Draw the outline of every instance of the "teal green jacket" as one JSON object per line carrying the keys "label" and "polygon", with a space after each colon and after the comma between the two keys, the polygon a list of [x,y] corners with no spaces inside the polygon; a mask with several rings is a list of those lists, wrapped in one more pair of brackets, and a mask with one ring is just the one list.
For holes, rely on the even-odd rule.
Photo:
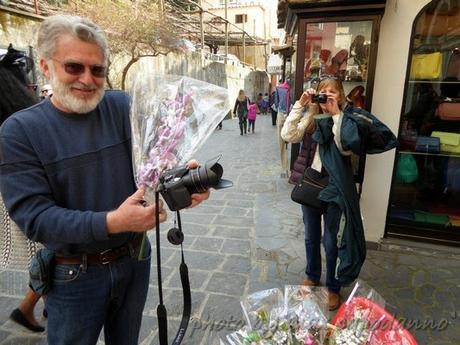
{"label": "teal green jacket", "polygon": [[327,203],[334,202],[339,206],[342,212],[338,235],[338,256],[335,274],[341,285],[347,285],[353,282],[358,276],[366,256],[366,248],[365,239],[359,204],[359,199],[354,180],[351,163],[351,153],[360,154],[374,154],[384,152],[395,147],[398,140],[388,127],[381,122],[373,115],[362,109],[347,107],[340,116],[337,125],[336,136],[332,131],[333,124],[332,115],[324,114],[315,116],[316,130],[313,134],[313,139],[319,143],[319,152],[322,164],[329,175],[329,184],[320,194],[319,198]]}

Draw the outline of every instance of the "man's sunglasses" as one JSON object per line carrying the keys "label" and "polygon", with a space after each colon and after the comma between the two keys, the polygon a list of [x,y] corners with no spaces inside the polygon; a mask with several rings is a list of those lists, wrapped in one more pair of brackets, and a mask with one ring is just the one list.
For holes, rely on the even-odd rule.
{"label": "man's sunglasses", "polygon": [[[52,60],[57,62],[61,64],[64,68],[65,72],[71,75],[77,76],[83,74],[86,68],[86,65],[76,62],[62,62],[52,58]],[[107,71],[107,67],[103,65],[95,64],[96,65],[92,65],[88,66],[91,73],[94,77],[100,78],[104,78],[106,75]]]}

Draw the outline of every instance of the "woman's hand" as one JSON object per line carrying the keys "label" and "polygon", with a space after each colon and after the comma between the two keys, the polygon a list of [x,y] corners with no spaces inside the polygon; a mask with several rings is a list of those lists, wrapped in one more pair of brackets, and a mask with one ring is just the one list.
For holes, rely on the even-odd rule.
{"label": "woman's hand", "polygon": [[299,100],[299,102],[302,106],[306,106],[310,104],[312,96],[317,93],[316,92],[314,89],[310,88],[305,91],[304,91]]}
{"label": "woman's hand", "polygon": [[341,112],[338,102],[339,98],[339,94],[329,94],[331,93],[327,94],[327,100],[325,104],[321,104],[324,112],[334,115],[340,114]]}

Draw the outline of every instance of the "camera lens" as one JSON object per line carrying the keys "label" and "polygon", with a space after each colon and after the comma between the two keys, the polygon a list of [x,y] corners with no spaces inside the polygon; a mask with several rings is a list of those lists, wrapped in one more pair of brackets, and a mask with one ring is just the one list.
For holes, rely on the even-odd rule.
{"label": "camera lens", "polygon": [[184,184],[191,193],[199,193],[204,192],[211,187],[214,187],[218,185],[220,180],[223,173],[223,169],[221,165],[217,163],[215,163],[210,166],[209,164],[190,170],[188,175],[184,176]]}

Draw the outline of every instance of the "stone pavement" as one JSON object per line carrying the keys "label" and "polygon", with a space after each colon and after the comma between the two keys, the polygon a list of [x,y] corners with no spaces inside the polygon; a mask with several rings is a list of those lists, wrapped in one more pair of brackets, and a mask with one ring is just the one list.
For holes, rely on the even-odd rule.
{"label": "stone pavement", "polygon": [[[276,131],[267,115],[257,117],[255,134],[240,136],[236,119],[224,121],[222,130],[216,130],[196,156],[201,163],[221,153],[225,178],[233,180],[233,188],[212,192],[210,200],[196,208],[182,212],[182,220],[185,236],[185,257],[190,273],[193,304],[191,321],[183,345],[218,345],[218,338],[242,325],[243,317],[239,302],[242,296],[255,291],[297,283],[303,276],[305,258],[300,207],[288,198],[292,187],[280,175]],[[388,240],[369,252],[360,278],[376,289],[386,300],[388,309],[399,317],[405,318],[405,325],[411,329],[420,345],[437,345],[460,344],[460,252],[452,248],[434,247]],[[46,344],[45,336],[30,333],[8,320],[8,315],[18,304],[27,287],[27,273],[20,271],[0,271],[0,345],[31,345]],[[179,274],[180,250],[166,241],[167,225],[162,225],[162,255],[165,304],[169,314],[169,333],[172,338],[180,321],[182,302]],[[155,259],[152,259],[150,294],[145,308],[140,340],[141,345],[158,345],[156,319],[157,292]],[[43,307],[41,303],[36,309],[37,316],[44,325],[47,321],[40,317]],[[342,290],[345,297],[350,291],[349,287]],[[172,224],[172,213],[168,222]],[[148,235],[153,239],[153,232]]]}

